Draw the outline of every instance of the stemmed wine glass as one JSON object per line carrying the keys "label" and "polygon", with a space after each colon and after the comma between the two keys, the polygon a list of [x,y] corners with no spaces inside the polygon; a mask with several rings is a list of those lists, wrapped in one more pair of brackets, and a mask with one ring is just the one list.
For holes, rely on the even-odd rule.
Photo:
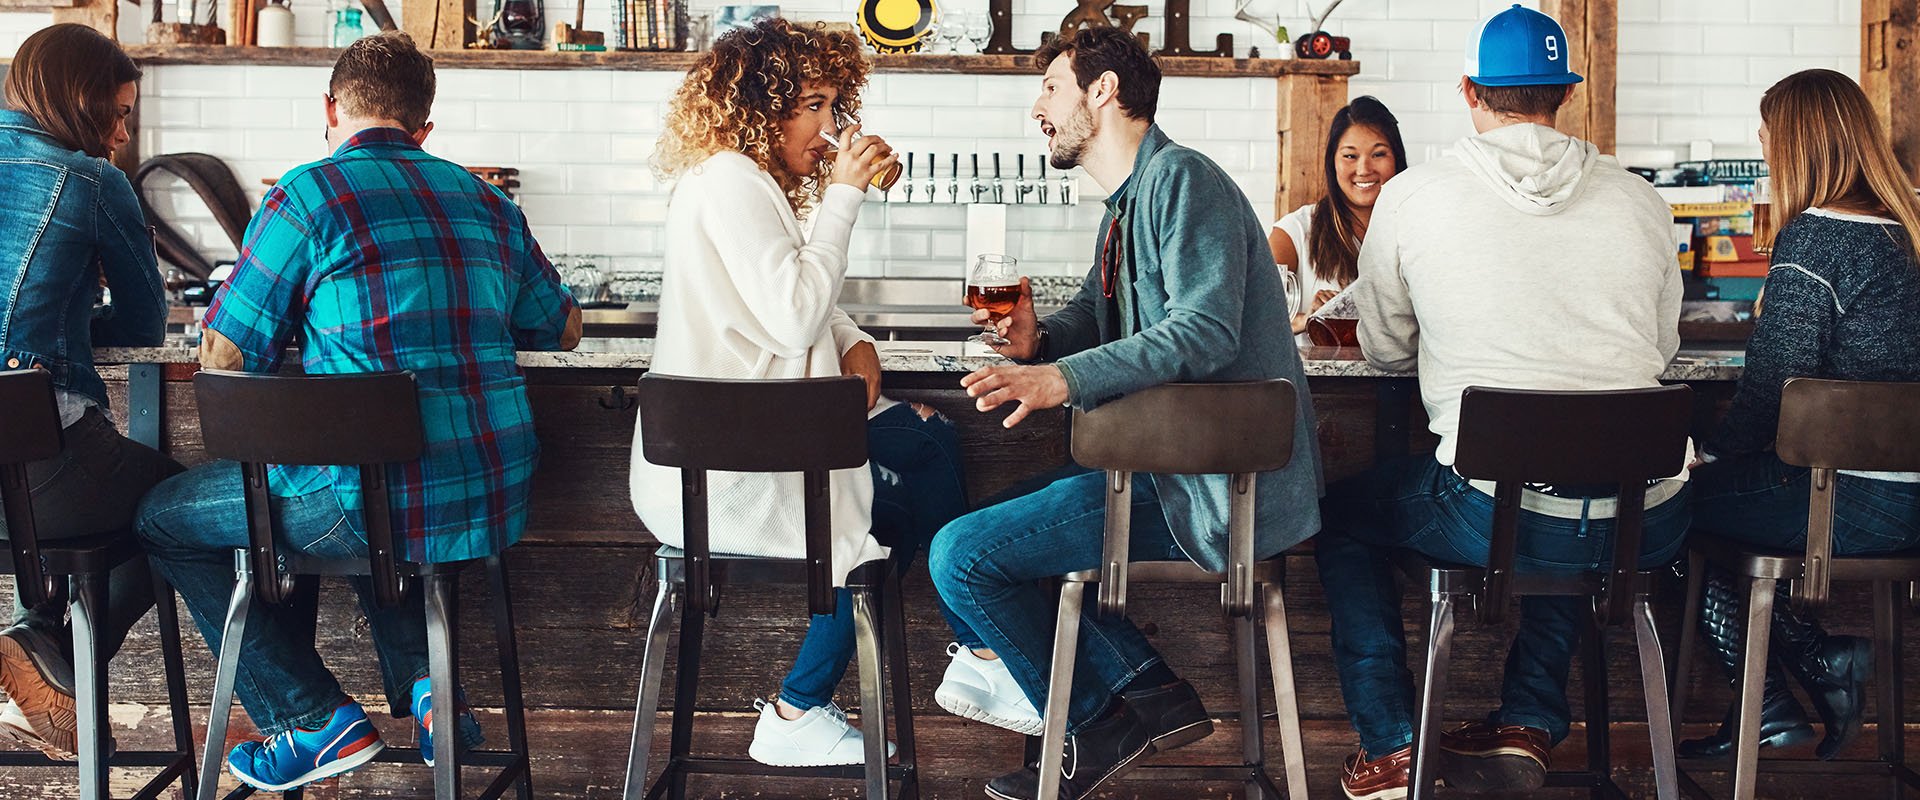
{"label": "stemmed wine glass", "polygon": [[977,259],[966,281],[965,304],[971,308],[988,310],[989,318],[981,333],[972,336],[967,340],[997,347],[1010,343],[997,333],[997,322],[1011,314],[1021,298],[1020,277],[1017,268],[1017,259],[1010,256],[995,254],[982,254]]}
{"label": "stemmed wine glass", "polygon": [[945,52],[951,54],[958,54],[960,50],[960,43],[966,36],[966,30],[970,17],[968,12],[957,10],[942,12],[942,17],[939,33],[940,37],[947,43]]}
{"label": "stemmed wine glass", "polygon": [[991,37],[993,29],[992,15],[988,12],[975,11],[968,15],[968,22],[965,28],[965,36],[974,44],[974,53],[983,53]]}

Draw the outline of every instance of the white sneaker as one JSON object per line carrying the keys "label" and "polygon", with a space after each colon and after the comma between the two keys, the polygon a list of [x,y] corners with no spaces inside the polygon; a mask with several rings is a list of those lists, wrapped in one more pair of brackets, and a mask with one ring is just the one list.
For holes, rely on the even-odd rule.
{"label": "white sneaker", "polygon": [[[848,723],[846,713],[835,704],[809,709],[797,720],[786,720],[778,714],[777,703],[756,698],[753,706],[761,713],[747,753],[754,761],[771,766],[790,767],[853,765],[865,763],[865,745],[862,732]],[[888,741],[886,751],[890,758],[897,748]]]}
{"label": "white sneaker", "polygon": [[967,647],[952,642],[946,652],[953,658],[935,694],[935,700],[940,707],[962,718],[979,721],[1030,736],[1042,735],[1043,718],[1018,685],[1001,659],[980,659]]}

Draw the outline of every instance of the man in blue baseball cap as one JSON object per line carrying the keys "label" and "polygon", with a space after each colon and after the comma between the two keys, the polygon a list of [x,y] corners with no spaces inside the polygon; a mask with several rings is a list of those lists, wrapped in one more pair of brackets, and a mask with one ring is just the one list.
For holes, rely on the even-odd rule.
{"label": "man in blue baseball cap", "polygon": [[[1570,69],[1564,31],[1551,17],[1516,5],[1480,23],[1469,43],[1461,88],[1476,130],[1443,157],[1403,172],[1381,190],[1358,261],[1359,341],[1369,362],[1394,371],[1418,368],[1423,401],[1439,444],[1435,452],[1386,463],[1328,489],[1316,557],[1332,616],[1333,649],[1351,722],[1363,749],[1347,761],[1341,785],[1352,800],[1390,800],[1407,797],[1416,706],[1390,552],[1415,549],[1443,561],[1485,564],[1494,503],[1491,484],[1467,481],[1453,469],[1462,389],[1474,385],[1561,391],[1653,387],[1676,350],[1681,286],[1672,240],[1670,211],[1650,186],[1589,143],[1555,130],[1555,116],[1582,78]],[[1505,670],[1499,709],[1485,718],[1441,733],[1434,759],[1449,786],[1470,792],[1531,791],[1543,785],[1551,748],[1568,734],[1567,676],[1589,606],[1583,597],[1526,597]],[[1523,493],[1516,567],[1523,571],[1603,568],[1610,558],[1615,491],[1581,486],[1531,486]],[[1641,564],[1651,567],[1674,558],[1689,520],[1685,471],[1647,487]]]}

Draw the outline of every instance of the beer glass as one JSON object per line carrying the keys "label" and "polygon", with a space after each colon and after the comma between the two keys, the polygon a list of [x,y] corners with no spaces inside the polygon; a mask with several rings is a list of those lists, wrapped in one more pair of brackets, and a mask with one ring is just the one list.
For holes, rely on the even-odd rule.
{"label": "beer glass", "polygon": [[965,305],[975,309],[983,309],[989,312],[989,320],[981,332],[967,340],[994,346],[1004,346],[1010,342],[997,333],[997,322],[1012,313],[1021,297],[1020,278],[1015,257],[996,254],[984,254],[979,256],[966,281]]}
{"label": "beer glass", "polygon": [[1761,177],[1756,179],[1753,193],[1752,208],[1753,219],[1752,248],[1756,254],[1767,255],[1771,253],[1775,230],[1770,211],[1771,202],[1770,193],[1770,177]]}
{"label": "beer glass", "polygon": [[[893,165],[875,174],[870,182],[872,187],[888,193],[901,176],[903,169],[901,164],[897,160]],[[820,136],[828,141],[837,150],[840,144],[836,134],[858,123],[853,117],[842,114],[835,114],[836,131],[832,135],[825,131],[820,131]],[[864,134],[855,134],[854,141],[864,138]]]}

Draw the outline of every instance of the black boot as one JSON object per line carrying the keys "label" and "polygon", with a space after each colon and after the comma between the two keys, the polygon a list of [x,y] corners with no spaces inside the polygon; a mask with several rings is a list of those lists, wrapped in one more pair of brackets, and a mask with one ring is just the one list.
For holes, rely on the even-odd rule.
{"label": "black boot", "polygon": [[[1710,567],[1706,577],[1700,626],[1728,680],[1734,684],[1742,672],[1745,610],[1744,603],[1735,580],[1729,573]],[[1760,745],[1778,747],[1810,742],[1816,735],[1803,710],[1793,696],[1778,661],[1769,658],[1761,710]],[[1739,702],[1737,694],[1718,731],[1711,736],[1681,742],[1676,749],[1682,758],[1703,758],[1722,757],[1733,752],[1736,733],[1735,723]]]}
{"label": "black boot", "polygon": [[1821,760],[1831,760],[1862,731],[1865,682],[1872,673],[1872,641],[1861,636],[1828,636],[1812,618],[1794,613],[1783,586],[1773,614],[1773,652],[1775,657],[1802,686],[1823,723],[1826,735],[1815,750]]}

